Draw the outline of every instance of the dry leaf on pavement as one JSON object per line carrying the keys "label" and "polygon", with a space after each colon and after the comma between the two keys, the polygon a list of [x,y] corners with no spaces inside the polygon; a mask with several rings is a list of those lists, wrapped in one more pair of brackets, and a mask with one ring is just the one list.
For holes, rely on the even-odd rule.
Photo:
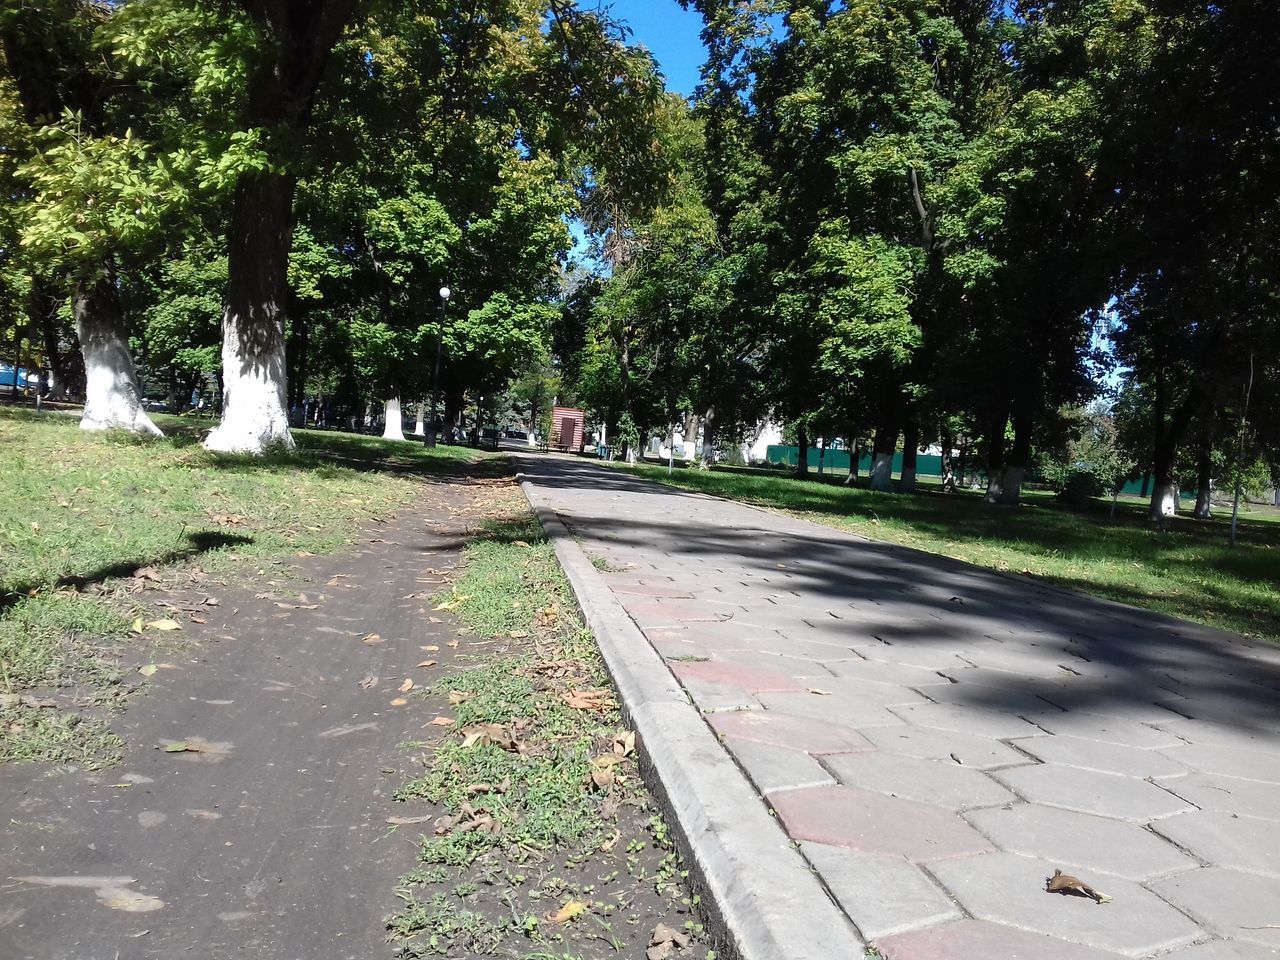
{"label": "dry leaf on pavement", "polygon": [[402,694],[413,689],[415,685],[413,679],[405,679],[398,689]]}
{"label": "dry leaf on pavement", "polygon": [[454,725],[455,719],[443,716],[438,716],[431,721],[430,720],[430,725],[445,727],[450,727]]}
{"label": "dry leaf on pavement", "polygon": [[1046,891],[1052,893],[1060,893],[1066,895],[1082,896],[1090,898],[1101,904],[1111,902],[1111,897],[1098,891],[1074,876],[1063,874],[1060,869],[1055,869],[1053,877],[1046,878]]}
{"label": "dry leaf on pavement", "polygon": [[376,633],[370,633],[363,636],[361,639],[363,644],[372,645],[382,643],[383,639]]}

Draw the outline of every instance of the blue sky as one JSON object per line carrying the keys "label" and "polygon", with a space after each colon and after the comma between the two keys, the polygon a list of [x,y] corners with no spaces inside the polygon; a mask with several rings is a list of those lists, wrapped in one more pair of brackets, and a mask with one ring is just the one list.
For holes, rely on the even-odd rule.
{"label": "blue sky", "polygon": [[668,89],[688,96],[692,94],[698,82],[698,73],[704,59],[704,49],[699,38],[702,25],[701,17],[695,13],[683,10],[675,0],[605,0],[604,5],[609,7],[616,18],[626,21],[635,32],[630,41],[645,46],[656,58],[666,79]]}

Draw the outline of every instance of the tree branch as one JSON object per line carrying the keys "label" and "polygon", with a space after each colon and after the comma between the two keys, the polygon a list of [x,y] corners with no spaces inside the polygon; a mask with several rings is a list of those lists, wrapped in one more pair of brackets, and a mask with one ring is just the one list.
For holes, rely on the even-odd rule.
{"label": "tree branch", "polygon": [[917,173],[913,166],[909,170],[909,178],[914,202],[921,222],[922,240],[922,247],[929,252],[934,252],[934,232],[928,212],[924,202]]}

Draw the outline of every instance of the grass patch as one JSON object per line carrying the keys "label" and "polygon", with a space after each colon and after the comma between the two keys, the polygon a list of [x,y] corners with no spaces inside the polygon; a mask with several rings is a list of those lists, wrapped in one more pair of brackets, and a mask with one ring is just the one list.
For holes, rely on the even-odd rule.
{"label": "grass patch", "polygon": [[[424,757],[425,771],[399,790],[400,800],[429,804],[441,817],[423,828],[419,869],[404,878],[397,892],[406,905],[389,923],[403,957],[474,954],[536,957],[642,956],[658,921],[686,930],[695,941],[702,936],[670,838],[639,778],[634,759],[634,737],[624,729],[594,639],[580,619],[554,551],[525,505],[514,507],[510,516],[489,523],[465,552],[462,573],[444,599],[475,635],[503,642],[506,648],[435,684],[426,693],[430,707],[453,721],[449,734]],[[574,915],[557,923],[551,918],[565,908]],[[705,956],[689,948],[681,956]]]}
{"label": "grass patch", "polygon": [[650,465],[620,466],[646,478],[677,487],[776,509],[877,540],[893,542],[1002,571],[1028,574],[1052,583],[1248,635],[1280,642],[1280,529],[1269,510],[1257,510],[1241,520],[1241,544],[1233,549],[1227,545],[1227,520],[1219,518],[1207,522],[1178,517],[1164,532],[1149,527],[1142,504],[1121,501],[1115,519],[1109,518],[1110,501],[1098,501],[1086,508],[1070,508],[1046,493],[1031,493],[1017,509],[991,507],[970,491],[948,496],[929,489],[912,494],[885,493],[750,469],[678,470],[668,477],[666,469]]}
{"label": "grass patch", "polygon": [[[429,452],[419,445],[327,432],[297,431],[299,452],[256,459],[211,454],[199,447],[199,431],[211,425],[173,417],[159,418],[170,436],[162,440],[79,430],[76,418],[0,407],[0,557],[0,762],[23,760],[88,763],[110,759],[119,749],[100,720],[86,715],[86,708],[118,705],[121,656],[127,651],[136,604],[122,587],[141,568],[163,579],[180,567],[198,564],[206,572],[228,571],[238,563],[263,563],[299,552],[321,553],[348,543],[362,524],[413,500],[425,476],[454,476],[481,457],[473,451],[445,446]],[[58,702],[55,708],[23,706],[23,695]]]}

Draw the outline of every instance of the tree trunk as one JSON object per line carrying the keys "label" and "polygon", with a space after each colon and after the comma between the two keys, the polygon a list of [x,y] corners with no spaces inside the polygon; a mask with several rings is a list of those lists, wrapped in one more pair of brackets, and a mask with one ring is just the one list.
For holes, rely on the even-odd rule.
{"label": "tree trunk", "polygon": [[122,429],[155,436],[164,436],[143,409],[131,356],[113,270],[108,266],[96,279],[78,281],[73,298],[73,312],[86,372],[86,398],[80,426],[87,430]]}
{"label": "tree trunk", "polygon": [[919,437],[919,425],[913,417],[905,423],[903,434],[903,457],[899,489],[903,492],[914,492],[917,487],[917,472]]}
{"label": "tree trunk", "polygon": [[382,435],[383,439],[404,441],[406,439],[403,433],[400,398],[397,396],[384,400],[384,430]]}
{"label": "tree trunk", "polygon": [[57,323],[57,314],[62,301],[47,282],[37,280],[33,284],[31,296],[31,307],[32,319],[41,336],[48,370],[46,385],[46,395],[51,399],[65,392],[65,376]]}
{"label": "tree trunk", "polygon": [[1030,459],[1033,423],[1028,415],[1019,415],[1014,418],[1015,435],[1011,452],[1004,470],[999,501],[1002,505],[1016,506],[1020,500],[1020,491]]}
{"label": "tree trunk", "polygon": [[1002,415],[993,420],[988,437],[987,462],[987,488],[985,500],[989,505],[1001,502],[1004,468],[1005,428],[1007,421],[1007,415]]}
{"label": "tree trunk", "polygon": [[425,401],[421,401],[416,404],[416,415],[414,432],[413,436],[425,436]]}
{"label": "tree trunk", "polygon": [[703,428],[701,456],[704,466],[709,467],[713,465],[715,458],[714,432],[715,428],[715,406],[709,406],[703,420]]}
{"label": "tree trunk", "polygon": [[1147,471],[1142,476],[1142,481],[1139,496],[1145,499],[1149,493],[1152,476],[1151,472]]}
{"label": "tree trunk", "polygon": [[802,426],[797,428],[797,444],[798,448],[796,473],[799,478],[807,478],[808,474],[808,469],[807,456],[809,445],[807,430]]}
{"label": "tree trunk", "polygon": [[1194,518],[1205,520],[1212,518],[1212,450],[1216,409],[1211,405],[1205,416],[1204,428],[1201,440],[1201,446],[1197,466],[1197,495],[1194,513]]}
{"label": "tree trunk", "polygon": [[19,368],[21,364],[22,340],[22,333],[21,326],[15,324],[13,332],[13,350],[12,369],[11,396],[16,400],[19,391],[18,382]]}
{"label": "tree trunk", "polygon": [[243,173],[236,187],[229,240],[229,283],[223,321],[223,405],[221,422],[204,442],[209,450],[260,455],[275,447],[293,450],[286,405],[285,308],[288,296],[288,257],[292,236],[292,202],[295,183],[291,177],[273,172]]}
{"label": "tree trunk", "polygon": [[1150,520],[1157,522],[1176,515],[1179,505],[1179,493],[1176,474],[1177,451],[1189,424],[1204,401],[1203,393],[1194,387],[1166,423],[1163,399],[1157,404],[1155,412],[1156,440],[1154,447],[1152,469],[1154,483],[1148,514]]}
{"label": "tree trunk", "polygon": [[947,494],[955,493],[956,488],[956,482],[952,467],[951,451],[953,439],[948,430],[944,430],[941,437],[941,463],[942,493]]}
{"label": "tree trunk", "polygon": [[898,437],[898,428],[896,422],[885,419],[877,428],[873,444],[873,454],[869,488],[878,491],[890,491],[892,487],[892,463]]}
{"label": "tree trunk", "polygon": [[848,474],[844,483],[845,486],[856,486],[859,476],[860,466],[859,462],[860,454],[858,439],[851,431],[848,441],[850,453],[850,460]]}

